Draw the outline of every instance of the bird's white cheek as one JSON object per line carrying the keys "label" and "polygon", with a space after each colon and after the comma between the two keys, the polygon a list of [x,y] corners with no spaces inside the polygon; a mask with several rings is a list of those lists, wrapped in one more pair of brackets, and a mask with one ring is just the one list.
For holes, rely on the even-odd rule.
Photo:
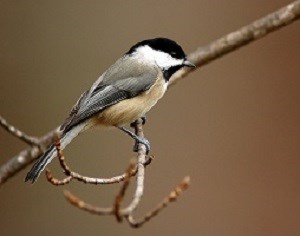
{"label": "bird's white cheek", "polygon": [[173,58],[168,54],[160,52],[156,54],[155,60],[158,66],[162,68],[166,68],[166,69],[171,67],[180,65],[184,62],[183,61],[182,59],[177,59]]}
{"label": "bird's white cheek", "polygon": [[183,59],[179,59],[173,58],[170,54],[160,51],[154,50],[148,46],[144,46],[139,48],[138,48],[134,56],[140,60],[142,60],[147,63],[156,65],[162,69],[167,69],[174,66],[182,65],[184,61]]}

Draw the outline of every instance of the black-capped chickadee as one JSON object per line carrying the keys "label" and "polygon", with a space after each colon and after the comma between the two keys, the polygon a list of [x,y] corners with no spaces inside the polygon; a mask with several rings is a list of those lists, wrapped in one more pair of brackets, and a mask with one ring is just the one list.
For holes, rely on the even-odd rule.
{"label": "black-capped chickadee", "polygon": [[[142,41],[132,46],[128,52],[118,60],[105,72],[100,77],[92,86],[91,88],[82,94],[77,102],[72,109],[69,116],[60,127],[59,131],[61,139],[61,148],[63,149],[80,133],[95,126],[109,127],[114,126],[126,132],[138,142],[145,144],[149,152],[149,142],[136,136],[122,126],[129,124],[142,117],[151,109],[164,94],[167,89],[169,80],[174,73],[185,66],[194,67],[192,63],[187,60],[186,55],[181,47],[175,42],[166,38],[157,38]],[[48,149],[36,162],[26,177],[25,181],[35,182],[40,174],[51,161],[57,155],[54,143]]]}

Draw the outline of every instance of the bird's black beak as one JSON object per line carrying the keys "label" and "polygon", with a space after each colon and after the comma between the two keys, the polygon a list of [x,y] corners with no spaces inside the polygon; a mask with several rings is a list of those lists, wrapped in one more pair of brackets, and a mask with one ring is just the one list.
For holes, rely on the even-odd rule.
{"label": "bird's black beak", "polygon": [[189,67],[196,68],[196,66],[194,64],[187,60],[186,59],[183,63],[183,65]]}

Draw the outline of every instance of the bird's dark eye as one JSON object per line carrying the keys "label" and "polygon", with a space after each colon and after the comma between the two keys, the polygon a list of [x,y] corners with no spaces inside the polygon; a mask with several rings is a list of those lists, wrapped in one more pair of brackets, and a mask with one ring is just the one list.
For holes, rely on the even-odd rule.
{"label": "bird's dark eye", "polygon": [[173,55],[176,55],[176,52],[172,52],[169,54]]}

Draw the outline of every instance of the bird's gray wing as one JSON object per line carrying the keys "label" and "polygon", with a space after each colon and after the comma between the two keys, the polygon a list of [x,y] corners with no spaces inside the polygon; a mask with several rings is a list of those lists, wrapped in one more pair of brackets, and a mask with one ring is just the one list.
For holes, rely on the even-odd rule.
{"label": "bird's gray wing", "polygon": [[[158,75],[158,71],[156,68],[143,66],[136,68],[131,66],[132,61],[122,58],[106,71],[100,81],[89,90],[82,94],[80,98],[72,110],[69,116],[61,127],[63,132],[67,132],[73,127],[77,125],[108,107],[117,103],[123,100],[132,98],[149,89],[155,82]],[[134,70],[130,70],[129,68],[134,68]]]}
{"label": "bird's gray wing", "polygon": [[70,124],[74,116],[77,114],[80,107],[85,100],[88,94],[89,90],[88,90],[84,92],[80,97],[75,105],[73,106],[69,115],[65,120],[63,124],[60,126],[60,130],[64,130],[68,124]]}

